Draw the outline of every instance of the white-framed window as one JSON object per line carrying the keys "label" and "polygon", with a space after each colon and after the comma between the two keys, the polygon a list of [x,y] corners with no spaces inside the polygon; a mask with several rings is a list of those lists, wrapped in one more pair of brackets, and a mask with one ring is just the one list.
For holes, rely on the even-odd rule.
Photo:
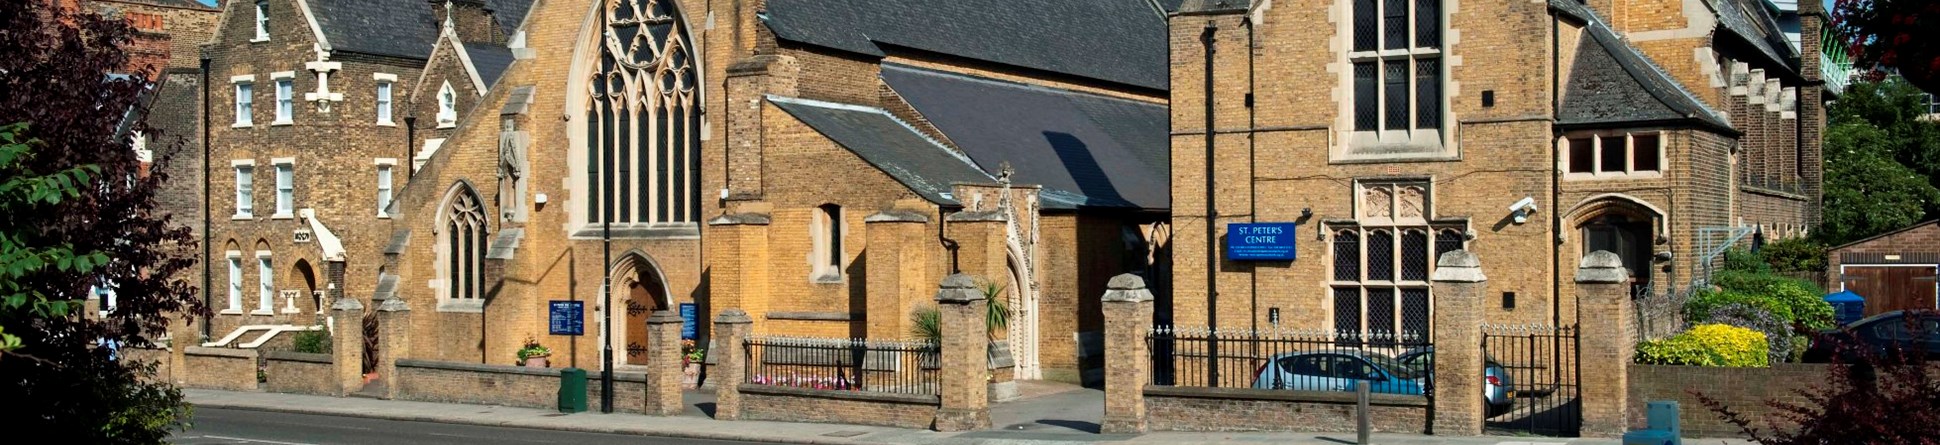
{"label": "white-framed window", "polygon": [[[610,206],[596,199],[588,199],[577,220],[594,225],[604,221],[627,224],[689,224],[701,221],[700,148],[704,136],[702,95],[707,82],[692,51],[687,24],[678,15],[650,0],[617,0],[625,5],[600,16],[600,27],[625,31],[604,33],[599,53],[589,60],[593,68],[587,78],[578,80],[587,86],[583,126],[576,129],[584,132],[583,171],[588,172],[576,191],[595,196],[601,190],[614,190]],[[615,99],[640,96],[659,98],[644,104]],[[614,11],[643,11],[648,17],[622,17]],[[634,135],[621,139],[610,135]],[[677,51],[654,48],[682,48]]]}
{"label": "white-framed window", "polygon": [[228,266],[228,277],[229,283],[227,306],[225,313],[241,313],[242,309],[243,283],[243,275],[242,256],[241,251],[226,251]]}
{"label": "white-framed window", "polygon": [[293,72],[281,72],[273,75],[275,90],[276,105],[273,125],[287,125],[292,123],[294,107]]}
{"label": "white-framed window", "polygon": [[234,85],[235,101],[235,120],[233,127],[245,127],[253,125],[253,76],[234,76],[231,81]]}
{"label": "white-framed window", "polygon": [[1373,342],[1391,342],[1397,339],[1428,341],[1431,330],[1432,304],[1430,277],[1434,261],[1446,252],[1462,249],[1466,238],[1463,228],[1456,224],[1439,224],[1432,222],[1430,187],[1428,181],[1359,182],[1356,187],[1356,222],[1331,225],[1331,289],[1334,329],[1348,336],[1359,335]]}
{"label": "white-framed window", "polygon": [[835,204],[824,204],[816,208],[810,226],[813,251],[811,255],[812,279],[816,281],[840,281],[843,276],[843,239],[844,225],[842,208]]}
{"label": "white-framed window", "polygon": [[276,158],[274,162],[276,194],[276,204],[274,218],[290,218],[293,214],[294,186],[293,169],[293,159],[287,158]]}
{"label": "white-framed window", "polygon": [[274,274],[272,266],[271,255],[270,251],[258,251],[256,255],[258,267],[259,295],[258,308],[252,313],[259,314],[266,314],[273,313],[274,303]]}
{"label": "white-framed window", "polygon": [[441,87],[438,96],[438,111],[436,117],[440,128],[450,127],[454,125],[457,119],[456,106],[456,96],[455,91],[451,86],[449,82],[445,82]]}
{"label": "white-framed window", "polygon": [[267,0],[257,0],[254,4],[254,13],[255,17],[254,26],[255,35],[252,41],[267,41],[269,38],[269,17],[268,4]]}
{"label": "white-framed window", "polygon": [[1347,55],[1351,67],[1352,125],[1355,143],[1387,145],[1397,144],[1440,145],[1444,114],[1441,0],[1352,0],[1352,45]]}
{"label": "white-framed window", "polygon": [[1603,132],[1575,134],[1567,136],[1562,140],[1566,178],[1577,179],[1625,177],[1658,177],[1665,166],[1663,137],[1661,132]]}
{"label": "white-framed window", "polygon": [[235,218],[244,219],[253,217],[253,162],[246,160],[232,161],[232,166],[235,170],[236,182],[236,192],[235,196],[236,206]]}
{"label": "white-framed window", "polygon": [[377,189],[376,194],[376,215],[380,218],[388,218],[387,208],[392,200],[393,192],[393,174],[397,160],[385,158],[376,160]]}
{"label": "white-framed window", "polygon": [[376,94],[375,111],[376,123],[383,125],[393,125],[392,107],[393,101],[392,97],[395,80],[395,75],[379,73],[374,76],[377,81],[375,93]]}

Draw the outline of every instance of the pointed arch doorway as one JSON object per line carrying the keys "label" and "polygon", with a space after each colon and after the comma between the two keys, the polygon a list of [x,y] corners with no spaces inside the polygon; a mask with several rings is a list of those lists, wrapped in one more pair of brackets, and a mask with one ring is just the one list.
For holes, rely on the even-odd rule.
{"label": "pointed arch doorway", "polygon": [[614,298],[621,309],[621,319],[615,324],[614,335],[617,340],[616,349],[623,352],[623,358],[619,364],[627,366],[643,366],[648,364],[646,319],[656,312],[668,310],[673,306],[665,278],[657,264],[642,252],[635,250],[616,258],[613,273]]}

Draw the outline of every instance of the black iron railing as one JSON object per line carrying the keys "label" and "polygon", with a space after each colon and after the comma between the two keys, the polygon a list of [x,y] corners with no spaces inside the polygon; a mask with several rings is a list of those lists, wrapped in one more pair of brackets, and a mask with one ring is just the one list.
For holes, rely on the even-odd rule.
{"label": "black iron railing", "polygon": [[1406,394],[1425,394],[1426,378],[1432,369],[1432,344],[1422,334],[1379,332],[1339,332],[1324,330],[1237,330],[1163,326],[1153,329],[1147,337],[1152,354],[1151,384],[1161,386],[1317,390],[1352,390],[1352,380],[1370,380],[1382,392]]}
{"label": "black iron railing", "polygon": [[939,394],[939,347],[933,342],[909,340],[880,340],[800,337],[753,337],[746,341],[747,366],[745,384],[831,390],[862,391],[907,394]]}
{"label": "black iron railing", "polygon": [[1490,367],[1501,369],[1513,404],[1494,411],[1485,425],[1490,431],[1507,434],[1531,434],[1553,436],[1575,436],[1580,432],[1581,408],[1579,399],[1578,332],[1574,327],[1561,327],[1542,325],[1506,325],[1484,324],[1482,328],[1484,353]]}

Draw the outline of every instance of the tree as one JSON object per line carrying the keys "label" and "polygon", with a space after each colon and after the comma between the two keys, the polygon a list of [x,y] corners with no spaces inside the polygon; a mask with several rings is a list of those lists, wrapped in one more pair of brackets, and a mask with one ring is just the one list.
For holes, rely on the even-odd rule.
{"label": "tree", "polygon": [[[1837,345],[1834,361],[1823,380],[1786,397],[1766,400],[1763,404],[1775,413],[1755,423],[1741,407],[1734,408],[1700,390],[1690,390],[1705,407],[1739,429],[1755,443],[1770,445],[1800,445],[1845,444],[1861,445],[1940,444],[1940,379],[1930,370],[1920,346],[1876,349],[1856,343],[1856,338],[1842,334],[1828,334],[1814,340]],[[1906,317],[1911,325],[1917,317]]]}
{"label": "tree", "polygon": [[1837,0],[1833,10],[1834,26],[1849,41],[1857,66],[1872,68],[1876,72],[1883,72],[1890,68],[1920,88],[1929,91],[1940,91],[1940,3],[1929,0]]}
{"label": "tree", "polygon": [[[178,274],[194,263],[191,253],[196,241],[188,229],[171,226],[168,215],[156,211],[156,194],[165,177],[167,160],[182,146],[181,138],[167,139],[134,118],[145,115],[140,98],[155,67],[127,70],[128,57],[121,49],[135,34],[126,23],[42,1],[0,1],[0,122],[26,121],[29,138],[10,136],[23,154],[10,161],[4,178],[43,178],[59,174],[76,193],[64,193],[56,200],[7,201],[0,223],[0,236],[23,252],[53,253],[54,267],[30,267],[32,260],[7,264],[6,289],[29,293],[0,308],[0,329],[17,341],[0,358],[0,417],[17,430],[84,443],[153,443],[162,441],[184,412],[180,391],[166,384],[143,381],[153,368],[124,365],[112,358],[113,348],[151,346],[173,316],[206,314],[192,287]],[[117,306],[103,318],[68,315],[96,285],[112,287],[118,295]],[[145,175],[124,129],[148,134],[156,151],[154,174]]]}
{"label": "tree", "polygon": [[1817,235],[1827,244],[1835,245],[1898,229],[1940,213],[1940,147],[1940,128],[1934,122],[1919,120],[1918,90],[1903,82],[1891,79],[1880,82],[1854,84],[1828,111],[1830,124],[1826,131],[1824,144],[1825,186],[1823,198],[1824,222]]}

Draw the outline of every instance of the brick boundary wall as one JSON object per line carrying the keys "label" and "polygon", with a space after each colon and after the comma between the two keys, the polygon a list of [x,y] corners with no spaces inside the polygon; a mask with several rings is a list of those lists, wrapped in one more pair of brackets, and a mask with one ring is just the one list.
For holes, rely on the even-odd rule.
{"label": "brick boundary wall", "polygon": [[[1351,392],[1264,390],[1226,388],[1173,387],[1147,386],[1143,392],[1150,431],[1289,431],[1312,432],[1354,432],[1356,428],[1355,410],[1357,397]],[[1428,401],[1423,397],[1372,393],[1370,400],[1370,426],[1376,432],[1417,434],[1426,432],[1429,420]]]}
{"label": "brick boundary wall", "polygon": [[743,418],[747,420],[760,420],[871,425],[919,429],[930,429],[941,403],[939,396],[809,389],[763,385],[744,384],[738,387],[744,408]]}
{"label": "brick boundary wall", "polygon": [[556,408],[561,368],[537,368],[406,359],[396,361],[398,380],[398,400],[495,405],[538,408]]}
{"label": "brick boundary wall", "polygon": [[1766,401],[1776,399],[1794,403],[1806,401],[1795,392],[1825,382],[1830,364],[1781,364],[1766,368],[1733,368],[1632,364],[1627,371],[1630,386],[1629,423],[1632,428],[1644,428],[1647,403],[1654,400],[1676,400],[1680,407],[1680,424],[1685,437],[1709,438],[1742,436],[1738,428],[1725,422],[1718,414],[1706,408],[1690,390],[1697,390],[1753,420],[1755,428],[1766,429],[1763,420],[1778,414]]}
{"label": "brick boundary wall", "polygon": [[257,380],[258,350],[249,349],[189,347],[185,350],[184,361],[185,376],[182,380],[183,386],[192,388],[215,389],[239,391],[256,391],[260,389]]}
{"label": "brick boundary wall", "polygon": [[116,351],[120,360],[125,364],[146,363],[151,363],[155,365],[155,374],[144,379],[144,381],[173,383],[169,362],[171,358],[170,350],[163,348],[139,348],[125,347]]}
{"label": "brick boundary wall", "polygon": [[[641,413],[645,411],[645,396],[647,388],[647,374],[639,372],[616,371],[614,375],[615,386],[614,412]],[[587,395],[588,410],[596,412],[600,410],[599,404],[601,399],[600,374],[598,370],[588,370]]]}
{"label": "brick boundary wall", "polygon": [[303,353],[288,351],[271,350],[261,353],[264,358],[266,379],[265,388],[268,392],[335,396],[339,383],[335,378],[335,370],[331,355],[319,353]]}

